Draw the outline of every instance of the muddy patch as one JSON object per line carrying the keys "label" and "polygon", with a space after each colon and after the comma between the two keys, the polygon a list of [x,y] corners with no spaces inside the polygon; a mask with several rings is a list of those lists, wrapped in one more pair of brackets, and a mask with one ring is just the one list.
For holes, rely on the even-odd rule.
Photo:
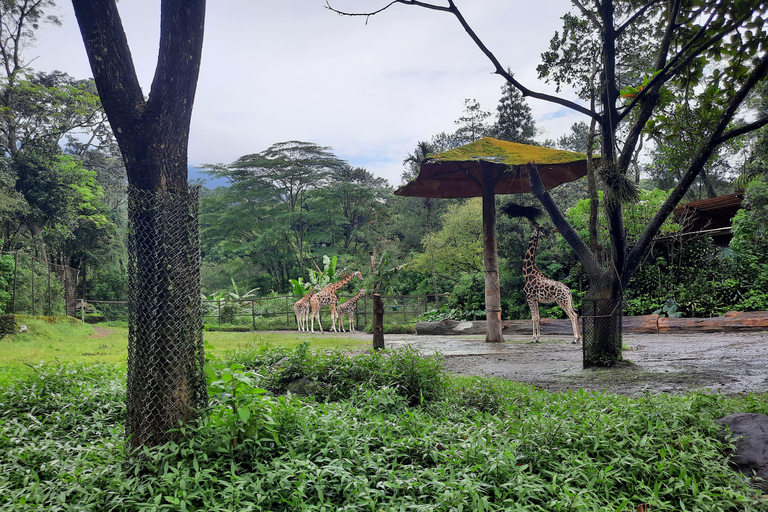
{"label": "muddy patch", "polygon": [[605,390],[629,396],[635,396],[645,393],[682,393],[693,390],[707,390],[729,394],[749,392],[768,392],[768,336],[764,333],[699,333],[695,334],[625,334],[623,356],[629,364],[616,368],[606,369],[582,369],[582,347],[570,343],[565,336],[551,336],[536,344],[531,344],[528,337],[505,337],[505,342],[496,344],[485,343],[484,336],[439,336],[385,335],[385,344],[389,347],[411,345],[426,355],[440,353],[447,371],[459,375],[486,375],[527,383],[552,391],[579,390],[601,391]]}
{"label": "muddy patch", "polygon": [[90,335],[89,338],[102,338],[112,334],[114,330],[106,327],[98,326],[94,326],[94,334]]}

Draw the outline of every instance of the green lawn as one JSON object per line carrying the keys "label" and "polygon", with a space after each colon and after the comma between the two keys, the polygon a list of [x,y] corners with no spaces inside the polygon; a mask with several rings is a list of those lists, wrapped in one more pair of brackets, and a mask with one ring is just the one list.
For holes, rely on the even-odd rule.
{"label": "green lawn", "polygon": [[[25,332],[3,338],[0,342],[0,386],[32,370],[31,367],[42,362],[87,362],[125,365],[127,360],[128,326],[123,324],[102,324],[92,325],[64,318],[53,318],[18,316],[18,323],[27,327]],[[293,346],[308,340],[311,350],[344,349],[362,348],[371,344],[334,333],[316,334],[293,331],[277,332],[216,332],[204,332],[206,353],[220,358],[231,352],[245,350],[263,345],[280,346]]]}

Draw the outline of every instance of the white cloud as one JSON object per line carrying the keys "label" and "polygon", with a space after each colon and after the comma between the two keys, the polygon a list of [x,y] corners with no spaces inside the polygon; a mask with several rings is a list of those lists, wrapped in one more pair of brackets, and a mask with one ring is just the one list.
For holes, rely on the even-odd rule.
{"label": "white cloud", "polygon": [[[452,15],[399,4],[369,19],[338,16],[324,7],[324,0],[295,0],[276,2],[246,0],[208,1],[203,59],[194,110],[189,148],[190,164],[230,162],[244,154],[260,151],[277,142],[296,139],[332,146],[337,155],[398,185],[404,156],[415,148],[418,141],[455,128],[453,121],[462,114],[464,98],[476,98],[486,110],[494,110],[501,93],[502,79],[492,73],[494,69]],[[469,23],[504,66],[509,66],[520,81],[533,90],[553,92],[552,88],[538,82],[535,69],[555,30],[560,30],[560,18],[569,8],[569,0],[542,0],[535,2],[501,2],[490,0],[469,0],[458,3]],[[32,64],[38,70],[59,69],[81,79],[91,74],[70,3],[61,1],[59,10],[64,22],[62,27],[47,26],[39,33],[37,45],[26,56],[39,56]],[[155,69],[159,28],[159,0],[125,0],[118,3],[139,78],[147,93]],[[530,99],[534,117],[548,138],[566,134],[571,124],[584,118],[552,104]],[[376,9],[386,2],[373,1],[331,0],[338,9]]]}

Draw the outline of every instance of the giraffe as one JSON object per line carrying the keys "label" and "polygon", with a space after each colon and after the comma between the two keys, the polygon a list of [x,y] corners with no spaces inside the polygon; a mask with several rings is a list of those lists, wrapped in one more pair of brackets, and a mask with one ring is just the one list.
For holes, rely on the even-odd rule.
{"label": "giraffe", "polygon": [[365,295],[366,291],[365,289],[361,289],[358,294],[338,306],[336,312],[342,332],[344,332],[343,318],[346,314],[348,316],[349,332],[355,332],[355,327],[353,317],[356,308],[356,304],[361,297]]}
{"label": "giraffe", "polygon": [[339,281],[330,284],[315,294],[310,298],[311,310],[311,332],[314,332],[314,319],[317,317],[320,330],[321,333],[324,332],[320,320],[320,310],[322,306],[330,305],[331,309],[332,325],[332,330],[337,332],[336,325],[336,306],[338,299],[335,293],[339,290],[355,277],[363,278],[360,271],[356,271],[342,277]]}
{"label": "giraffe", "polygon": [[308,331],[307,326],[311,307],[310,300],[314,293],[314,287],[312,287],[307,294],[306,294],[294,304],[294,308],[299,332]]}
{"label": "giraffe", "polygon": [[535,261],[539,237],[542,232],[539,226],[534,225],[528,249],[525,255],[523,265],[523,275],[525,279],[524,292],[532,315],[533,327],[533,336],[532,343],[540,342],[540,326],[539,303],[546,303],[557,302],[571,320],[574,336],[573,344],[579,343],[581,338],[578,326],[577,315],[573,307],[572,295],[571,291],[565,284],[545,277],[536,266]]}

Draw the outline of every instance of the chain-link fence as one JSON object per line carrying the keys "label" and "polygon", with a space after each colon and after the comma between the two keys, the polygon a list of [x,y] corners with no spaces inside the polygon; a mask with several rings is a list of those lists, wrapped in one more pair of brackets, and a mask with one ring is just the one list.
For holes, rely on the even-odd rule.
{"label": "chain-link fence", "polygon": [[[206,328],[232,327],[253,330],[295,330],[297,326],[293,305],[299,299],[295,296],[291,295],[242,300],[223,299],[219,300],[202,300],[203,316]],[[437,309],[446,304],[449,294],[435,295],[382,295],[385,306],[385,315],[384,319],[386,324],[407,324],[420,318],[425,312]],[[128,301],[107,301],[89,300],[84,303],[84,307],[78,306],[78,317],[87,322],[128,321]],[[371,296],[367,295],[359,299],[355,312],[355,323],[360,330],[373,323],[373,309]],[[330,321],[330,311],[327,307],[321,311],[326,322]],[[352,294],[339,294],[340,298],[345,300],[353,296]]]}
{"label": "chain-link fence", "polygon": [[194,411],[207,403],[206,383],[203,372],[204,359],[200,269],[201,265],[199,215],[199,188],[192,188],[187,194],[140,190],[129,186],[129,322],[126,433],[134,447],[163,443],[175,437],[173,431],[182,422],[193,418]]}
{"label": "chain-link fence", "polygon": [[621,358],[623,306],[623,301],[620,297],[618,300],[595,299],[583,299],[581,312],[583,347],[583,368],[612,366]]}
{"label": "chain-link fence", "polygon": [[63,315],[74,315],[76,310],[75,290],[78,277],[78,270],[68,266],[54,263],[19,251],[12,253],[13,261],[13,268],[4,276],[8,284],[8,289],[10,296],[5,305],[5,311],[15,314],[24,314],[50,316]]}

